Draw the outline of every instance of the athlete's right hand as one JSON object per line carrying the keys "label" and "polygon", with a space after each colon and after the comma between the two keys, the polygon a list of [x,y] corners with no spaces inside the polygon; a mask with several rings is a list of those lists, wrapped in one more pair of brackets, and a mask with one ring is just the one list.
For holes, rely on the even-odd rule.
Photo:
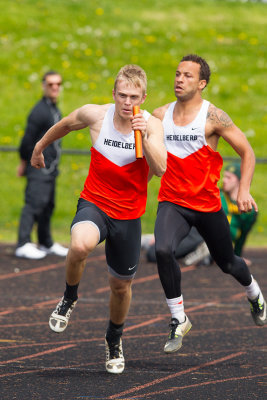
{"label": "athlete's right hand", "polygon": [[42,152],[38,152],[38,151],[35,146],[32,154],[31,161],[31,166],[32,166],[38,169],[42,168],[46,168],[45,167],[44,157]]}

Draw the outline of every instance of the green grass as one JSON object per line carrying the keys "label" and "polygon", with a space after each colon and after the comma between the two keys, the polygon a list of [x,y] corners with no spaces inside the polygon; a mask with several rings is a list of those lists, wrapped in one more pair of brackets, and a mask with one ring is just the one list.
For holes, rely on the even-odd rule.
{"label": "green grass", "polygon": [[[259,2],[251,2],[211,0],[189,0],[182,2],[175,0],[145,0],[137,3],[119,0],[112,2],[108,0],[94,1],[70,0],[13,0],[8,2],[0,0],[1,11],[0,18],[0,83],[1,87],[0,110],[0,146],[17,146],[23,134],[27,113],[40,96],[40,78],[47,69],[57,69],[64,76],[64,87],[60,101],[60,107],[65,115],[74,109],[86,103],[111,103],[114,78],[121,66],[128,63],[138,63],[146,70],[148,77],[148,95],[145,106],[148,111],[175,99],[172,90],[175,70],[178,62],[185,53],[197,53],[206,58],[212,69],[211,81],[203,96],[228,113],[234,121],[246,134],[258,157],[267,157],[267,143],[264,133],[267,121],[266,95],[267,37],[266,15],[267,5]],[[63,155],[61,163],[61,174],[58,180],[57,206],[53,221],[54,236],[58,240],[68,241],[70,224],[89,164],[89,158],[85,156],[73,156]],[[0,241],[15,241],[20,210],[23,203],[23,193],[24,179],[16,178],[17,154],[0,152],[1,164],[1,223]],[[267,236],[267,214],[265,210],[266,198],[264,187],[266,181],[267,165],[257,164],[252,190],[260,209],[259,220],[247,244],[264,246]],[[154,178],[149,185],[149,192],[147,212],[143,218],[143,232],[152,232],[156,213],[156,201],[159,179]],[[89,130],[70,133],[63,141],[63,148],[90,149]],[[218,149],[223,156],[233,156],[234,153],[227,143],[221,142]]]}

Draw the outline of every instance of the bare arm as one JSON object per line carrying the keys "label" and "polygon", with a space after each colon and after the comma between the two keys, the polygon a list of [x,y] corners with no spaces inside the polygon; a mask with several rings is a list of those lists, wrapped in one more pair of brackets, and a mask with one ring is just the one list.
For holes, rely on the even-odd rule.
{"label": "bare arm", "polygon": [[104,115],[104,111],[105,107],[97,105],[86,105],[76,110],[51,127],[45,134],[36,144],[33,151],[31,161],[31,165],[37,169],[45,167],[44,157],[42,153],[47,146],[56,140],[63,137],[72,131],[79,130],[88,127],[92,128],[91,136],[98,135],[98,130],[96,125],[101,121],[101,117]]}
{"label": "bare arm", "polygon": [[46,133],[36,144],[33,151],[31,159],[31,165],[37,169],[45,167],[43,152],[45,148],[56,140],[63,137],[73,130],[78,130],[86,127],[87,126],[84,122],[79,119],[79,109],[74,111],[66,117],[51,127]]}
{"label": "bare arm", "polygon": [[148,163],[150,168],[150,176],[153,172],[156,176],[161,176],[165,173],[167,164],[167,152],[166,148],[164,144],[163,136],[163,127],[161,121],[153,116],[151,116],[148,121],[147,126],[147,135],[143,138],[143,142],[144,152]]}
{"label": "bare arm", "polygon": [[153,175],[162,176],[166,169],[167,152],[164,144],[163,137],[163,127],[161,121],[153,116],[149,117],[148,121],[146,121],[141,113],[134,115],[132,121],[132,129],[135,130],[137,129],[141,131],[142,135],[142,140],[144,152],[145,155],[150,168],[149,178],[150,180]]}
{"label": "bare arm", "polygon": [[234,124],[229,116],[223,111],[211,105],[208,111],[207,121],[211,126],[214,132],[228,142],[231,146],[241,158],[241,177],[237,199],[237,204],[240,212],[247,212],[251,211],[253,206],[257,212],[258,210],[257,205],[250,193],[250,187],[254,172],[255,166],[255,154],[244,133]]}

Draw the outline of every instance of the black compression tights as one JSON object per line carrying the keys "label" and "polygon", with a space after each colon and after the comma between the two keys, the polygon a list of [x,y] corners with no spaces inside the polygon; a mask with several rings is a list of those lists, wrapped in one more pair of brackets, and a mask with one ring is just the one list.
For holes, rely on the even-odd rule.
{"label": "black compression tights", "polygon": [[167,298],[175,298],[181,296],[181,273],[180,268],[175,258],[175,250],[183,238],[189,233],[191,226],[195,226],[206,242],[213,259],[223,272],[232,275],[241,285],[246,286],[251,283],[251,274],[244,260],[234,254],[230,233],[229,223],[223,210],[211,213],[206,213],[188,209],[168,202],[163,202],[159,204],[157,217],[155,227],[155,244],[157,263],[159,275],[165,294]]}

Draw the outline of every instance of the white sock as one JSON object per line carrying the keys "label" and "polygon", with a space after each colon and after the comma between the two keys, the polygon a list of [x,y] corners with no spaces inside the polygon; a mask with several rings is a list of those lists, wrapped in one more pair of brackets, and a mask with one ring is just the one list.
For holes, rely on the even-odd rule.
{"label": "white sock", "polygon": [[171,314],[172,318],[175,318],[181,323],[185,321],[185,315],[184,308],[183,295],[182,295],[179,297],[170,299],[166,298],[166,301],[169,307]]}
{"label": "white sock", "polygon": [[252,275],[252,281],[250,285],[246,286],[245,287],[246,292],[247,296],[250,300],[254,300],[255,299],[259,296],[260,303],[263,303],[264,299],[258,284]]}

